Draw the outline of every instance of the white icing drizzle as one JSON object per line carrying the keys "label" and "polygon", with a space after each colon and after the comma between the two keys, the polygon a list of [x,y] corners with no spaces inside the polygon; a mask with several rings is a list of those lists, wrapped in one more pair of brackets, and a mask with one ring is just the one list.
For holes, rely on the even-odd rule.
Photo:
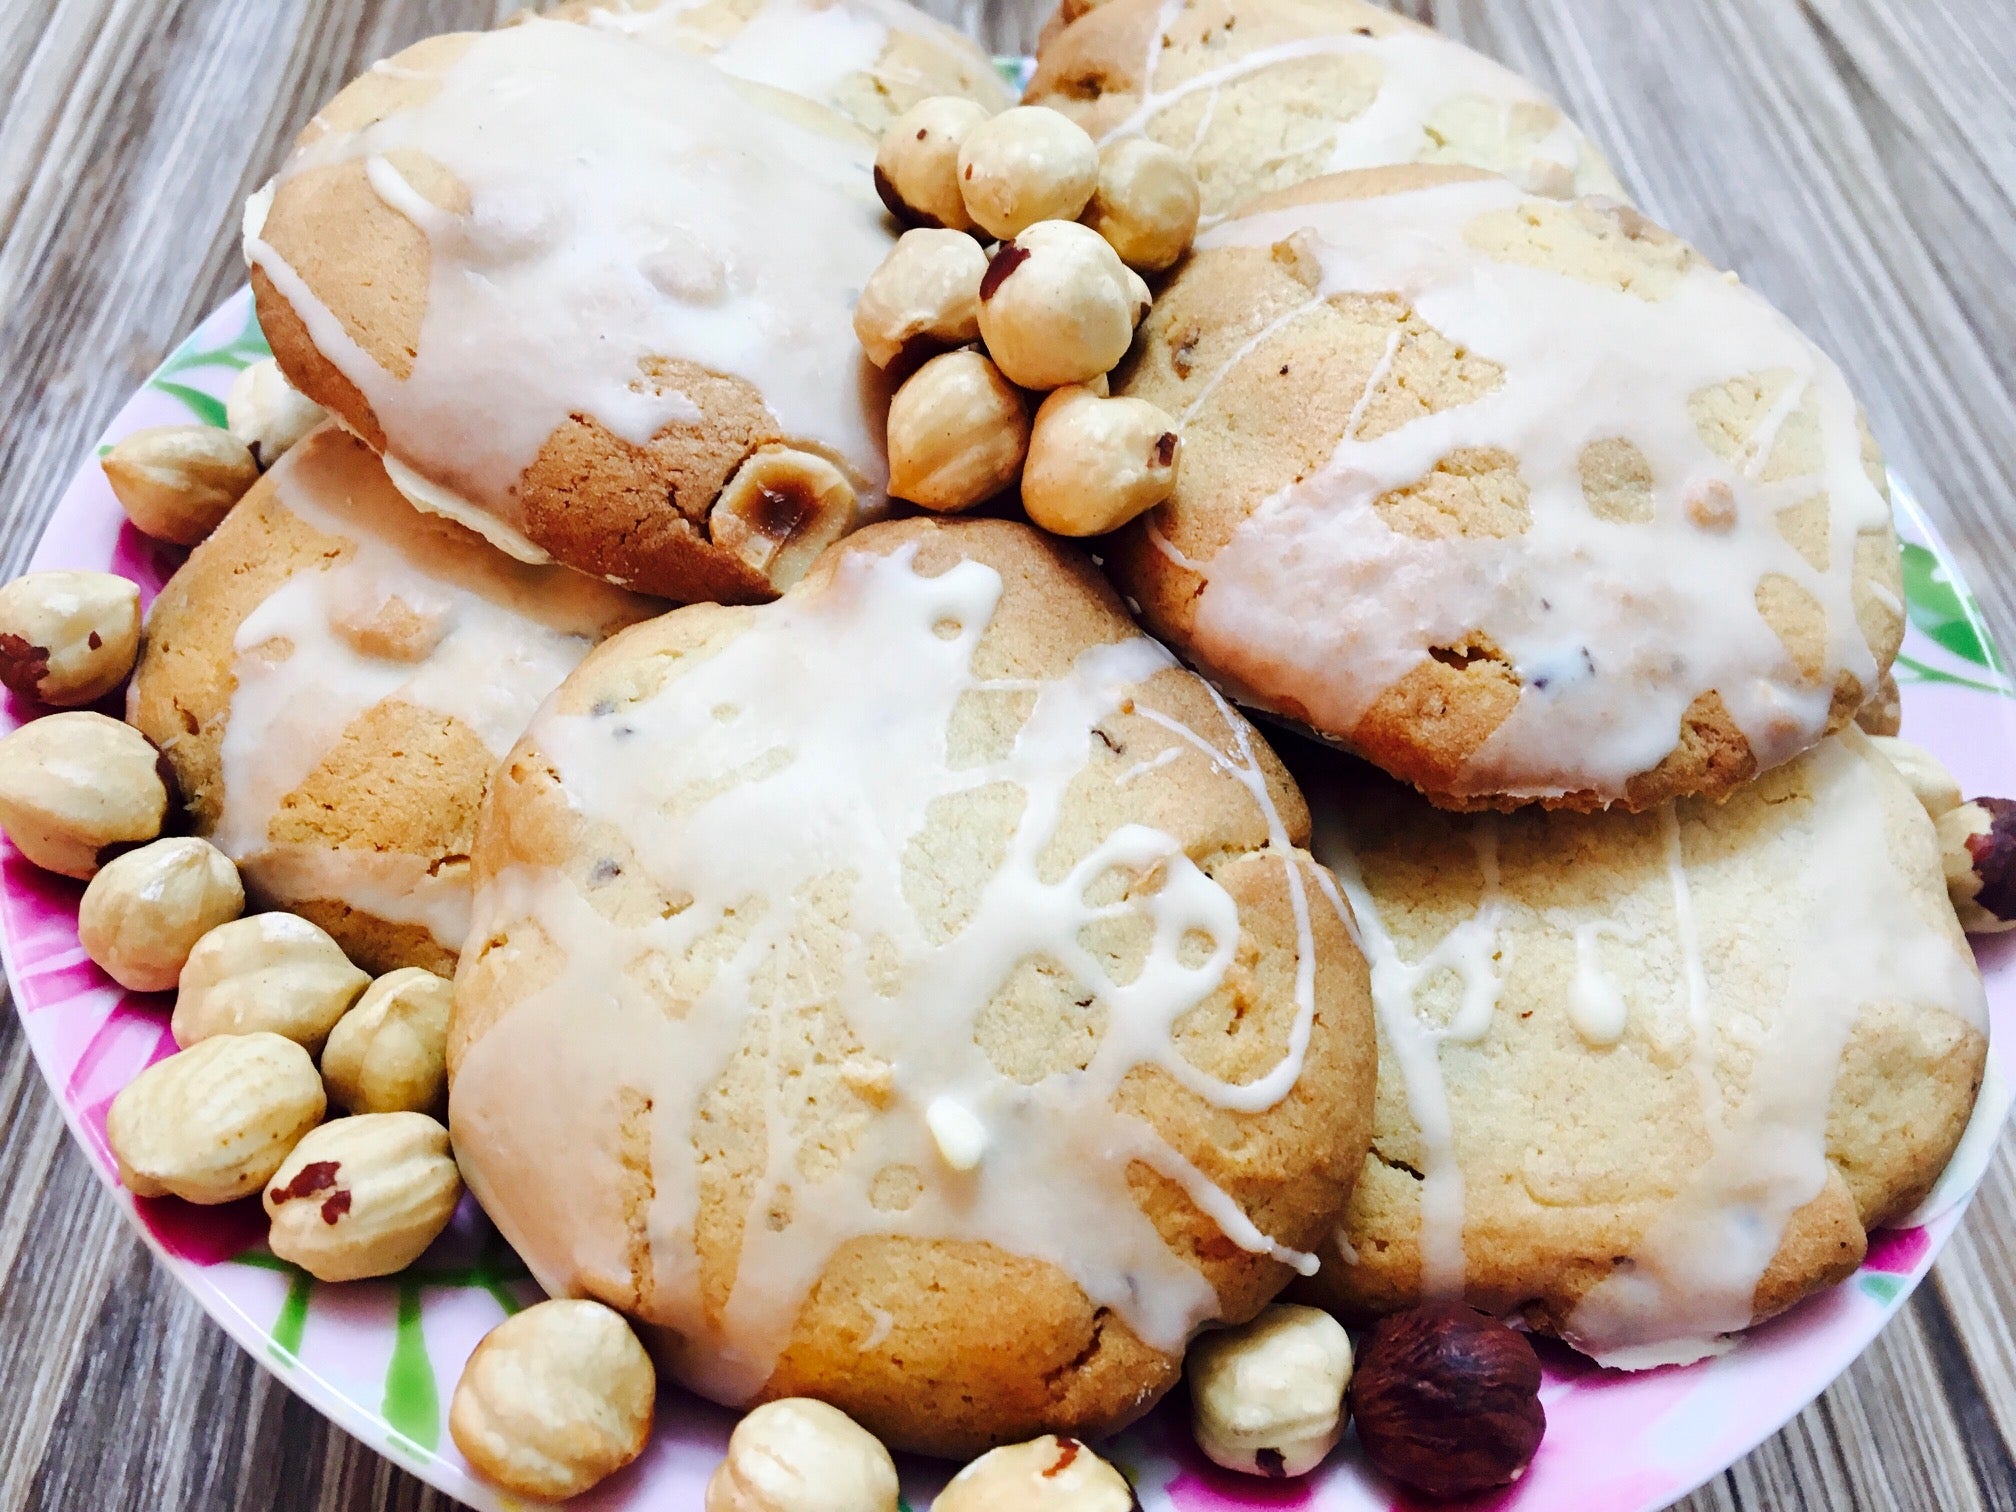
{"label": "white icing drizzle", "polygon": [[[515,863],[478,888],[476,938],[515,940],[533,928],[560,948],[552,970],[474,1043],[458,1068],[451,1107],[458,1148],[472,1188],[549,1290],[626,1294],[636,1273],[642,1313],[676,1333],[679,1378],[720,1401],[744,1401],[769,1375],[808,1292],[842,1244],[875,1233],[979,1241],[1054,1264],[1155,1347],[1174,1350],[1218,1309],[1214,1289],[1169,1247],[1129,1195],[1124,1172],[1136,1160],[1178,1183],[1235,1244],[1309,1272],[1313,1258],[1281,1247],[1146,1123],[1114,1109],[1114,1094],[1134,1068],[1153,1065],[1224,1109],[1266,1109],[1292,1090],[1313,1020],[1313,959],[1305,904],[1299,907],[1298,1014],[1283,1061],[1255,1081],[1233,1086],[1202,1073],[1174,1050],[1172,1026],[1221,985],[1239,935],[1237,906],[1168,835],[1135,823],[1116,827],[1076,861],[1041,862],[1094,743],[1092,728],[1174,660],[1145,637],[1091,648],[1054,679],[982,679],[971,664],[1003,589],[999,573],[971,559],[924,578],[907,546],[889,555],[847,554],[830,580],[752,615],[735,635],[645,700],[575,715],[549,706],[527,735],[586,824],[613,827],[663,896],[692,900],[668,916],[616,925],[563,873]],[[810,1151],[766,1073],[765,1164],[747,1203],[731,1289],[718,1315],[704,1304],[694,1239],[701,1206],[695,1118],[740,1044],[779,1046],[783,1015],[814,1003],[837,1009],[857,1047],[849,1062],[883,1089],[851,1123],[851,1142]],[[978,1017],[1020,962],[1051,959],[1104,1007],[1105,1028],[1082,1068],[1024,1083],[1000,1073],[976,1040]],[[1004,783],[1022,795],[999,861],[948,938],[925,929],[905,892],[904,858],[939,801]],[[963,697],[1007,692],[1030,697],[1028,714],[1007,753],[953,768],[947,729]],[[625,1099],[649,1102],[650,1200],[635,1249],[619,1163],[582,1154],[607,1147]],[[1138,975],[1116,982],[1079,936],[1091,921],[1138,916],[1153,934]],[[701,953],[732,923],[713,975],[675,1006],[646,977]],[[871,1183],[890,1166],[913,1171],[917,1195],[900,1209],[873,1206]],[[1288,843],[1248,744],[1227,769],[1259,796],[1277,847]],[[1160,880],[1119,902],[1092,904],[1086,891],[1115,869]],[[1217,760],[1218,751],[1175,722],[1164,724]]]}
{"label": "white icing drizzle", "polygon": [[[1348,428],[1327,465],[1261,502],[1207,566],[1190,649],[1206,666],[1264,703],[1301,709],[1319,729],[1347,737],[1380,694],[1442,647],[1464,647],[1479,630],[1508,657],[1524,684],[1512,712],[1449,784],[1456,795],[1544,798],[1586,788],[1612,800],[1675,747],[1683,714],[1698,695],[1716,690],[1764,769],[1808,747],[1826,727],[1837,672],[1874,687],[1877,670],[1854,613],[1857,536],[1888,527],[1888,506],[1864,471],[1855,404],[1835,365],[1758,296],[1696,259],[1657,300],[1491,257],[1467,238],[1481,216],[1517,214],[1525,197],[1505,181],[1482,180],[1238,218],[1200,238],[1200,248],[1274,245],[1294,235],[1321,263],[1320,295],[1398,292],[1446,340],[1503,368],[1502,381],[1482,396],[1361,441]],[[1514,537],[1425,539],[1392,530],[1375,502],[1430,475],[1438,461],[1463,448],[1502,450],[1517,458],[1531,524]],[[1762,437],[1732,464],[1697,433],[1689,398],[1735,377],[1788,375],[1780,413],[1816,406],[1824,460],[1819,473],[1767,480],[1755,476],[1771,449]],[[1588,445],[1621,438],[1636,446],[1651,467],[1653,518],[1639,524],[1597,517],[1584,499],[1579,459]],[[1756,586],[1776,574],[1812,597],[1826,614],[1824,676],[1805,676],[1753,601]],[[1829,515],[1826,566],[1816,569],[1780,533],[1779,512],[1825,493]],[[1696,524],[1687,501],[1721,496],[1732,506],[1720,529]]]}
{"label": "white icing drizzle", "polygon": [[[632,445],[701,413],[690,397],[652,377],[651,363],[678,359],[750,381],[786,435],[815,443],[845,460],[874,497],[884,477],[876,386],[854,340],[849,313],[858,288],[888,250],[889,238],[868,181],[872,145],[835,118],[829,131],[807,125],[807,105],[783,111],[699,61],[597,28],[538,20],[476,37],[441,73],[437,92],[356,133],[328,132],[297,148],[279,179],[358,159],[378,196],[426,234],[431,252],[427,305],[411,373],[402,381],[375,364],[269,243],[248,235],[247,254],[300,316],[317,348],[361,391],[386,434],[388,452],[429,487],[407,490],[423,508],[442,510],[444,496],[466,502],[455,518],[492,517],[492,541],[524,557],[519,478],[550,435],[572,415],[587,415]],[[444,211],[413,189],[390,161],[404,151],[437,161],[468,191],[469,213]]]}
{"label": "white icing drizzle", "polygon": [[[1729,1336],[1750,1325],[1756,1288],[1795,1212],[1818,1195],[1828,1175],[1826,1129],[1843,1050],[1864,1005],[1890,1004],[1942,1010],[1984,1028],[1987,1014],[1979,978],[1961,941],[1926,910],[1923,899],[1935,866],[1929,834],[1914,852],[1891,850],[1893,815],[1902,810],[1894,774],[1853,734],[1824,741],[1804,758],[1808,796],[1782,808],[1763,842],[1799,881],[1769,920],[1728,916],[1720,927],[1768,929],[1791,955],[1780,1002],[1769,1004],[1718,1001],[1711,975],[1717,956],[1735,943],[1703,938],[1685,848],[1697,838],[1727,888],[1733,859],[1717,832],[1724,810],[1695,800],[1660,813],[1658,855],[1681,972],[1672,1009],[1682,1016],[1706,1153],[1631,1247],[1630,1261],[1583,1296],[1562,1334],[1604,1365],[1633,1369],[1696,1360],[1727,1348]],[[1420,1240],[1424,1293],[1460,1295],[1467,1269],[1463,1246],[1463,1145],[1496,1137],[1474,1123],[1459,1133],[1437,1049],[1445,1035],[1416,1011],[1416,994],[1436,968],[1453,967],[1463,974],[1466,1000],[1476,991],[1478,964],[1496,949],[1464,938],[1544,928],[1574,940],[1579,997],[1595,940],[1616,930],[1608,920],[1506,899],[1490,882],[1489,846],[1474,835],[1482,881],[1477,906],[1415,962],[1406,960],[1382,921],[1374,890],[1388,884],[1364,874],[1336,791],[1305,782],[1315,821],[1314,853],[1336,872],[1369,962],[1387,1069],[1398,1071],[1422,1147]],[[1522,826],[1522,868],[1558,849],[1563,860],[1582,852],[1589,827],[1619,820],[1531,813],[1503,822]],[[1630,1026],[1610,987],[1589,1052],[1608,1054]],[[1455,822],[1483,829],[1501,821],[1482,816]],[[1571,1022],[1586,1011],[1568,1004]]]}
{"label": "white icing drizzle", "polygon": [[1603,970],[1599,955],[1601,939],[1618,937],[1619,932],[1605,920],[1577,922],[1572,927],[1576,956],[1576,972],[1568,1003],[1569,1018],[1577,1033],[1592,1047],[1602,1048],[1617,1044],[1628,1025],[1628,1006],[1620,988]]}
{"label": "white icing drizzle", "polygon": [[[1404,27],[1379,36],[1363,36],[1348,27],[1332,35],[1299,38],[1258,48],[1174,82],[1161,83],[1166,38],[1191,0],[1164,0],[1142,59],[1139,101],[1128,115],[1104,131],[1101,143],[1135,135],[1152,135],[1156,119],[1182,100],[1204,92],[1206,105],[1187,149],[1193,156],[1206,142],[1224,92],[1276,66],[1319,57],[1363,57],[1380,71],[1373,101],[1353,117],[1322,120],[1330,135],[1329,157],[1307,175],[1420,161],[1469,160],[1453,157],[1431,126],[1439,112],[1464,103],[1497,113],[1499,126],[1493,159],[1477,164],[1505,174],[1529,191],[1560,197],[1581,193],[1623,193],[1579,130],[1538,87],[1497,62],[1424,28]],[[1524,141],[1514,138],[1513,110],[1521,104],[1545,109],[1555,122],[1543,135]],[[1300,154],[1295,143],[1281,157]],[[1223,217],[1206,215],[1205,225]]]}
{"label": "white icing drizzle", "polygon": [[[445,948],[460,949],[468,923],[467,862],[363,847],[275,843],[268,832],[284,801],[329,755],[353,720],[387,699],[411,703],[455,718],[501,758],[537,706],[611,624],[642,617],[643,603],[569,571],[524,567],[496,555],[467,535],[410,511],[369,451],[330,427],[296,445],[267,475],[280,506],[319,532],[348,543],[341,558],[319,560],[292,575],[246,616],[234,636],[233,691],[221,746],[222,807],[212,840],[273,898],[296,901],[329,899],[389,921],[420,924]],[[404,655],[387,655],[386,627],[398,624]]]}

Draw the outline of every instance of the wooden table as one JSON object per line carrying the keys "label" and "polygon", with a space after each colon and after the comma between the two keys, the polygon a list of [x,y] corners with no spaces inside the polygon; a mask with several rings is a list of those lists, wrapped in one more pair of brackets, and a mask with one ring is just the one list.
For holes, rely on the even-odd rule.
{"label": "wooden table", "polygon": [[[2016,467],[2016,2],[1986,0],[1412,0],[1404,7],[1540,79],[1592,130],[1647,208],[1776,299],[1848,367],[1888,451],[1965,559],[2003,645],[2016,647],[2016,546],[2005,523]],[[12,576],[98,430],[180,336],[244,276],[237,255],[238,207],[314,107],[367,63],[431,32],[487,24],[515,5],[480,0],[0,0],[0,565]],[[0,1029],[0,1509],[441,1509],[452,1505],[331,1427],[239,1352],[153,1265],[70,1143],[10,1012]],[[1683,1505],[1692,1508],[2016,1508],[2016,1138],[2010,1135],[1963,1229],[1903,1315],[1831,1391],[1768,1444]],[[1000,52],[1027,49],[1050,0],[934,0]]]}

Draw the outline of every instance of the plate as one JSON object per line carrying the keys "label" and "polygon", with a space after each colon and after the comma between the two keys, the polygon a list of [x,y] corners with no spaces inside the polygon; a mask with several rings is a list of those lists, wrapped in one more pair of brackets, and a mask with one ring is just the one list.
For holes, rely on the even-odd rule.
{"label": "plate", "polygon": [[[541,1295],[515,1257],[467,1199],[448,1232],[411,1271],[385,1282],[324,1285],[267,1253],[258,1200],[204,1210],[170,1199],[134,1199],[118,1187],[103,1128],[108,1102],[140,1069],[174,1050],[167,1027],[172,995],[124,992],[84,957],[75,923],[82,884],[40,872],[0,840],[0,933],[8,978],[31,1048],[76,1140],[168,1273],[259,1363],[341,1427],[442,1490],[486,1512],[523,1507],[473,1476],[445,1432],[447,1400],[470,1350],[501,1317]],[[1856,1276],[1749,1335],[1732,1353],[1699,1365],[1632,1375],[1603,1370],[1543,1340],[1548,1437],[1520,1486],[1484,1503],[1498,1512],[1650,1512],[1688,1493],[1775,1431],[1842,1373],[1910,1294],[1959,1219],[1990,1158],[2016,1082],[2016,934],[1979,944],[1994,1031],[1990,1073],[1965,1141],[1932,1197],[1908,1225],[1877,1234]],[[1907,493],[1896,488],[1910,626],[1899,668],[1908,733],[1942,757],[1969,793],[2016,793],[2016,695],[1952,561]],[[1179,1395],[1105,1448],[1134,1481],[1147,1512],[1220,1512],[1261,1507],[1333,1512],[1397,1512],[1411,1505],[1370,1474],[1347,1444],[1320,1473],[1297,1483],[1258,1482],[1216,1470],[1191,1447]],[[188,337],[114,419],[98,451],[143,425],[224,421],[221,397],[238,370],[268,353],[243,289]],[[705,1480],[721,1456],[734,1414],[668,1387],[660,1400],[658,1432],[642,1460],[573,1505],[602,1512],[699,1508]],[[149,602],[184,554],[132,531],[93,459],[79,470],[51,518],[29,567],[107,569],[135,579]],[[922,1512],[947,1470],[920,1460],[903,1465],[906,1506]],[[0,728],[11,728],[38,711],[10,698],[0,712]]]}

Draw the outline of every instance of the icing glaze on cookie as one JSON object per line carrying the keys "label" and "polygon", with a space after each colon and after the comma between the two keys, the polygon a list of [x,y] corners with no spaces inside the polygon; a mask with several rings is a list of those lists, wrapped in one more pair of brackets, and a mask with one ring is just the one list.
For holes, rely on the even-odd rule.
{"label": "icing glaze on cookie", "polygon": [[[1545,969],[1520,960],[1552,951],[1574,960],[1574,993],[1600,997],[1601,1005],[1561,1004],[1588,1057],[1645,1054],[1653,1066],[1677,1065],[1694,1093],[1684,1116],[1664,1115],[1648,1101],[1636,1116],[1669,1118],[1662,1138],[1699,1152],[1619,1256],[1557,1327],[1564,1338],[1605,1365],[1637,1370],[1719,1354],[1753,1320],[1754,1298],[1796,1212],[1820,1195],[1829,1177],[1829,1123],[1845,1049],[1860,1017],[1874,1005],[1950,1013],[1979,1031],[1987,1021],[1979,976],[1950,919],[1939,918],[1931,839],[1893,854],[1893,810],[1903,806],[1894,773],[1853,733],[1825,741],[1803,758],[1796,796],[1736,846],[1728,808],[1692,799],[1640,818],[1529,814],[1440,819],[1468,833],[1480,873],[1476,899],[1434,945],[1398,946],[1387,920],[1425,907],[1393,838],[1370,874],[1355,849],[1349,813],[1335,791],[1304,778],[1315,821],[1312,850],[1335,874],[1371,969],[1387,1067],[1398,1071],[1419,1141],[1420,1290],[1427,1295],[1459,1296],[1498,1255],[1466,1251],[1466,1167],[1518,1165],[1475,1065],[1468,1068],[1465,1112],[1453,1117],[1444,1047],[1493,1042],[1477,1054],[1510,1056],[1500,996],[1520,971],[1526,1012],[1556,1008],[1531,996]],[[1792,890],[1745,914],[1731,889],[1751,842],[1772,847],[1797,875]],[[1627,978],[1636,1047],[1619,1047],[1628,1005],[1615,977],[1597,983],[1593,946],[1607,936],[1623,951],[1613,960],[1651,962]],[[1611,877],[1578,908],[1546,903],[1561,874],[1579,863]],[[1753,930],[1767,933],[1785,955],[1779,971],[1759,978]],[[1519,846],[1518,885],[1509,894],[1499,879],[1500,842]],[[1697,876],[1717,890],[1713,930],[1697,906]],[[1530,1284],[1536,1295],[1567,1270],[1557,1255]],[[1461,898],[1460,882],[1437,885],[1433,913]],[[1572,1068],[1558,1076],[1562,1098],[1587,1094]],[[1618,1205],[1618,1222],[1640,1221],[1642,1197]],[[1593,826],[1631,826],[1605,850]],[[1346,1231],[1338,1251],[1343,1264],[1359,1263]],[[1887,1075],[1928,1074],[1900,1061]],[[1746,1000],[1762,980],[1775,997]],[[1513,1098],[1527,1093],[1501,1073]],[[1548,1152],[1573,1165],[1576,1151]]]}
{"label": "icing glaze on cookie", "polygon": [[[897,37],[911,37],[932,50],[949,50],[976,67],[982,79],[992,84],[992,66],[965,39],[902,0],[764,0],[746,15],[715,0],[668,0],[662,4],[607,0],[585,11],[587,24],[618,30],[650,43],[699,53],[725,72],[840,108],[844,87],[855,77],[867,81],[877,92],[922,95],[937,92],[941,81],[890,47]],[[997,101],[986,101],[1004,108],[1008,101],[1003,88]]]}
{"label": "icing glaze on cookie", "polygon": [[[1256,701],[1347,739],[1381,695],[1431,658],[1491,654],[1517,673],[1518,700],[1438,796],[1466,799],[1624,798],[1628,783],[1674,752],[1689,707],[1716,693],[1762,770],[1791,758],[1839,721],[1843,685],[1873,691],[1882,672],[1858,619],[1864,592],[1894,616],[1895,600],[1857,568],[1865,538],[1889,549],[1889,504],[1868,473],[1857,406],[1835,365],[1761,298],[1628,210],[1530,200],[1504,180],[1479,179],[1249,214],[1201,236],[1199,249],[1289,247],[1319,270],[1308,303],[1273,326],[1350,295],[1397,295],[1460,356],[1501,370],[1473,396],[1363,438],[1357,420],[1385,386],[1400,336],[1394,333],[1328,463],[1259,503],[1204,565],[1190,651]],[[1526,519],[1503,535],[1393,527],[1383,506],[1458,455],[1501,454],[1514,461]],[[1518,238],[1576,234],[1576,215],[1661,249],[1657,275],[1618,286],[1520,261]],[[1646,474],[1642,516],[1602,516],[1585,494],[1584,469],[1591,447],[1634,446]],[[1754,432],[1718,451],[1692,408],[1729,384],[1755,384],[1768,408]],[[1765,602],[1811,605],[1825,621],[1805,666],[1765,616]],[[1822,561],[1795,546],[1787,519],[1815,508],[1825,513]]]}
{"label": "icing glaze on cookie", "polygon": [[[861,485],[865,510],[876,505],[884,474],[874,386],[848,319],[855,293],[889,248],[889,235],[870,185],[871,143],[812,104],[729,79],[698,61],[597,28],[536,20],[474,38],[439,71],[437,89],[359,131],[310,132],[282,169],[278,183],[337,163],[362,160],[373,191],[426,235],[430,262],[426,309],[409,375],[381,369],[271,245],[251,234],[246,254],[299,315],[316,347],[361,393],[386,434],[388,459],[417,505],[453,516],[525,561],[545,559],[525,534],[518,479],[556,429],[577,414],[640,447],[670,423],[700,418],[694,399],[653,375],[660,363],[683,360],[751,383],[785,434],[845,459]],[[468,209],[442,208],[394,165],[405,154],[431,160],[462,188]]]}
{"label": "icing glaze on cookie", "polygon": [[564,569],[525,567],[407,506],[369,452],[330,428],[295,446],[266,476],[285,509],[345,549],[292,576],[242,621],[234,638],[233,689],[222,747],[222,809],[211,840],[272,898],[335,900],[380,919],[422,925],[444,949],[459,950],[468,927],[469,889],[467,859],[436,865],[432,858],[367,848],[273,842],[268,831],[283,803],[334,749],[357,716],[387,699],[411,703],[456,719],[501,758],[544,698],[613,625],[643,617],[644,602]]}
{"label": "icing glaze on cookie", "polygon": [[[1578,129],[1538,87],[1495,61],[1423,27],[1401,23],[1368,5],[1363,26],[1352,27],[1349,13],[1337,17],[1335,34],[1301,37],[1252,48],[1218,64],[1211,59],[1241,45],[1228,26],[1223,46],[1197,47],[1197,70],[1172,78],[1167,40],[1196,0],[1162,0],[1139,64],[1137,99],[1128,114],[1099,133],[1102,142],[1144,134],[1194,155],[1206,146],[1223,102],[1230,117],[1242,86],[1269,70],[1311,59],[1355,59],[1365,66],[1372,100],[1354,116],[1295,122],[1329,133],[1329,154],[1298,177],[1415,161],[1466,161],[1504,173],[1532,193],[1566,197],[1581,193],[1622,194],[1621,187]],[[1155,128],[1159,116],[1200,95],[1205,101],[1188,143]],[[1445,145],[1445,139],[1459,134],[1472,150],[1467,156]],[[1204,217],[1207,226],[1222,218],[1227,205]],[[1476,149],[1491,143],[1488,160],[1479,160]],[[1182,56],[1187,64],[1194,43],[1186,39]],[[1296,142],[1283,152],[1305,150]]]}
{"label": "icing glaze on cookie", "polygon": [[[1297,927],[1296,1015],[1283,1058],[1237,1085],[1200,1072],[1172,1044],[1174,1025],[1225,982],[1242,928],[1234,899],[1165,832],[1130,822],[1058,859],[1065,796],[1086,773],[1099,722],[1136,706],[1132,691],[1176,665],[1158,644],[1137,636],[1083,650],[1063,676],[1033,679],[982,676],[974,658],[1004,590],[1000,572],[970,557],[929,578],[913,569],[914,542],[886,554],[848,552],[816,593],[797,592],[749,616],[646,697],[541,712],[520,749],[553,775],[581,824],[620,833],[654,896],[669,902],[612,919],[568,873],[516,859],[479,882],[474,935],[507,952],[532,935],[530,977],[454,1068],[452,1118],[471,1186],[545,1285],[566,1292],[637,1289],[648,1317],[669,1329],[678,1377],[720,1401],[744,1401],[768,1379],[809,1293],[841,1246],[866,1235],[972,1240],[1052,1263],[1155,1348],[1173,1352],[1220,1307],[1214,1287],[1164,1238],[1130,1193],[1126,1167],[1137,1161],[1177,1183],[1235,1246],[1309,1271],[1314,1260],[1278,1244],[1147,1122],[1114,1106],[1129,1075],[1151,1066],[1223,1110],[1266,1111],[1295,1089],[1316,1014],[1310,896],[1242,721],[1230,752],[1172,720],[1162,727],[1248,786],[1284,859]],[[764,1073],[763,1172],[749,1199],[725,1306],[707,1306],[700,1272],[698,1120],[745,1035],[800,998],[839,1010],[828,1051],[875,1096],[844,1148],[807,1149],[775,1067]],[[1082,1069],[1025,1080],[1003,1074],[979,1043],[978,1018],[1019,963],[1049,957],[1104,1008]],[[941,801],[1011,787],[1022,796],[993,868],[953,930],[928,924],[904,861]],[[954,768],[950,729],[969,698],[1026,700],[1027,714],[1006,750]],[[622,1173],[593,1155],[616,1123],[620,1090],[649,1116],[647,1206],[627,1219]],[[1148,939],[1138,972],[1113,971],[1082,937],[1089,924],[1138,919]],[[898,1209],[873,1200],[877,1174],[915,1172],[916,1196]],[[1116,872],[1160,879],[1116,899],[1100,889]]]}

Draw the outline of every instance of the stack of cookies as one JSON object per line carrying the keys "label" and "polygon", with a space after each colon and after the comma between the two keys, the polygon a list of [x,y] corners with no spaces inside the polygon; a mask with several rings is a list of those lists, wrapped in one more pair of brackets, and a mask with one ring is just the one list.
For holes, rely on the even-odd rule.
{"label": "stack of cookies", "polygon": [[[246,460],[145,626],[128,716],[164,756],[189,822],[235,864],[253,907],[302,914],[367,970],[455,973],[444,1040],[454,1165],[554,1301],[501,1327],[470,1362],[450,1422],[472,1465],[524,1496],[570,1496],[635,1458],[651,1426],[651,1372],[751,1413],[708,1493],[710,1510],[810,1508],[775,1477],[836,1489],[816,1506],[894,1509],[889,1447],[969,1458],[940,1509],[1126,1507],[1126,1481],[1073,1438],[1124,1427],[1189,1372],[1200,1444],[1233,1470],[1302,1475],[1337,1444],[1350,1396],[1374,1464],[1430,1496],[1479,1492],[1521,1474],[1543,1432],[1530,1330],[1626,1369],[1695,1360],[1858,1266],[1870,1231],[1923,1201],[1961,1136],[1985,1065],[1985,1004],[1959,918],[1999,927],[2004,810],[1971,805],[1893,725],[1903,601],[1883,465],[1843,375],[1769,304],[1633,208],[1576,125],[1517,75],[1361,0],[1065,0],[1019,110],[973,47],[895,0],[574,1],[494,32],[436,37],[374,67],[328,103],[246,215],[245,248],[287,429]],[[143,529],[164,485],[220,487],[186,439],[107,464]],[[1449,1416],[1451,1360],[1490,1374],[1487,1411]]]}

